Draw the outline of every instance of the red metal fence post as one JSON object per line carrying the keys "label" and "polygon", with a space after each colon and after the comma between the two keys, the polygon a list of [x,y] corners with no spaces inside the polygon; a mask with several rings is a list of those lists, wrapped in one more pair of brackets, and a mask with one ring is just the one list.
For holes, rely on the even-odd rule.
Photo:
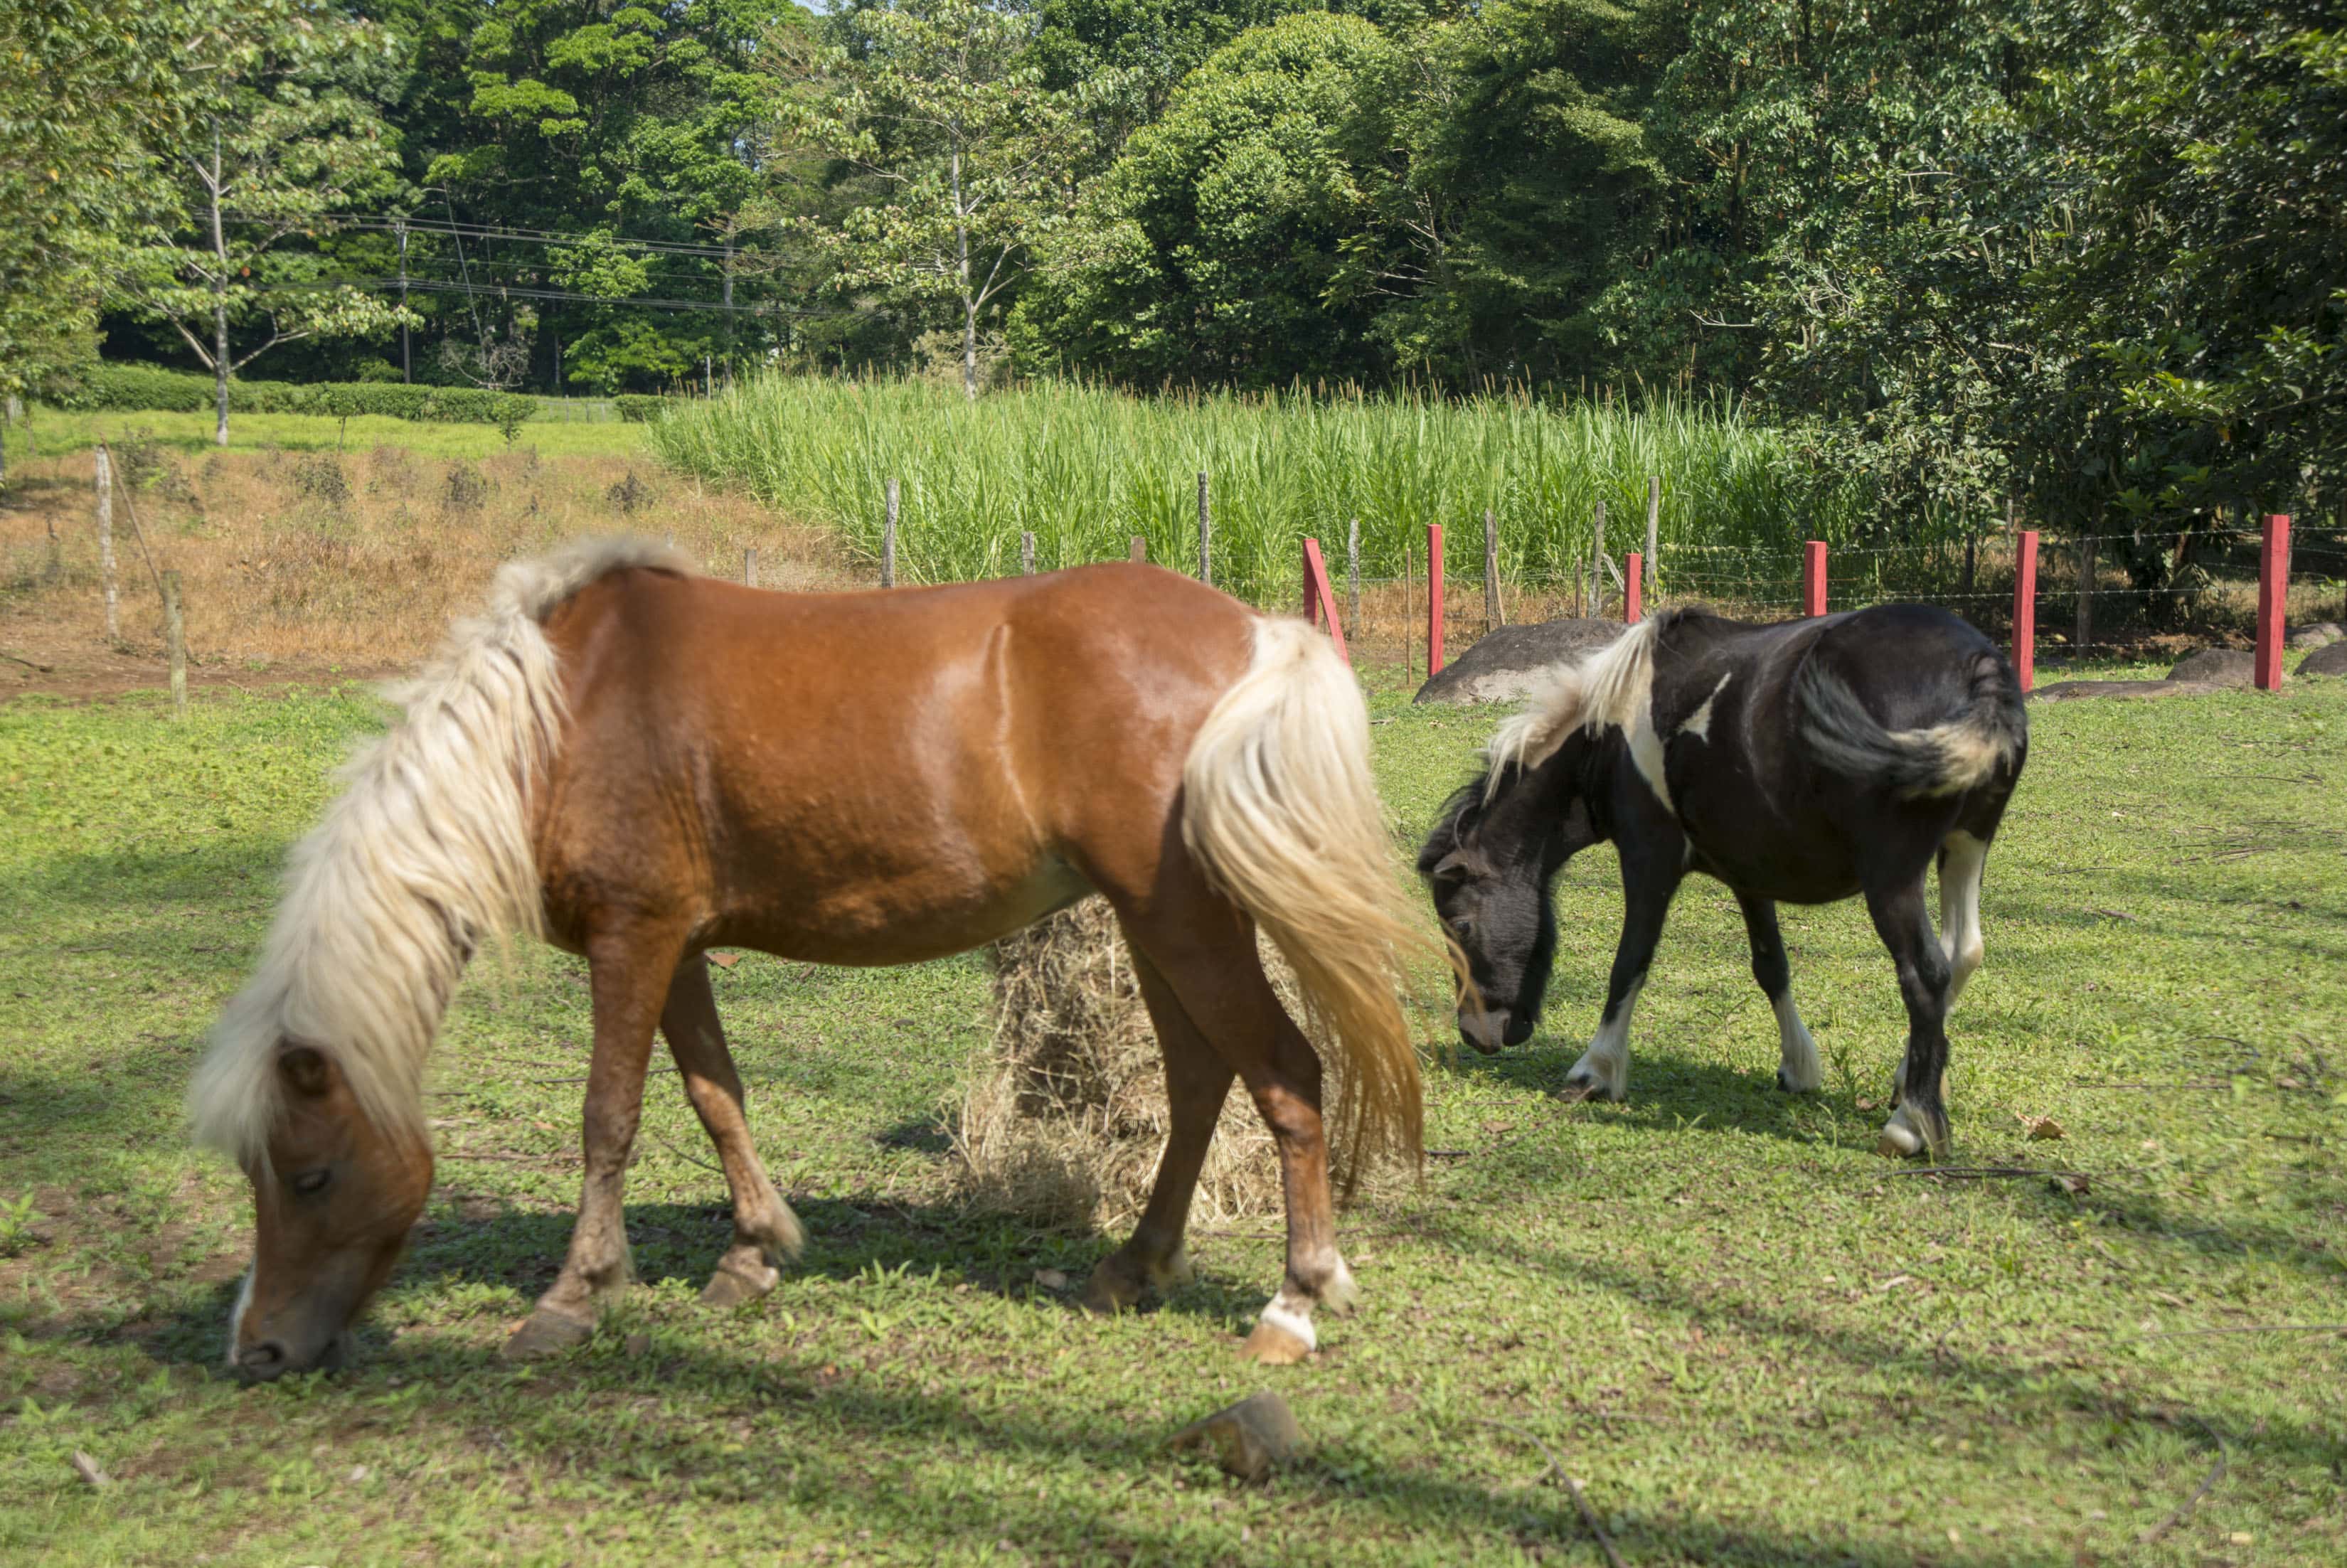
{"label": "red metal fence post", "polygon": [[2020,530],[2016,541],[2012,661],[2024,693],[2034,690],[2034,618],[2039,535],[2038,530]]}
{"label": "red metal fence post", "polygon": [[1803,615],[1811,618],[1823,617],[1827,612],[1828,548],[1824,541],[1812,540],[1805,542],[1802,581]]}
{"label": "red metal fence post", "polygon": [[1339,655],[1349,667],[1350,661],[1345,634],[1317,538],[1306,538],[1303,543],[1307,620],[1317,625],[1325,618],[1327,627]]}
{"label": "red metal fence post", "polygon": [[1643,617],[1643,573],[1644,557],[1642,552],[1631,551],[1625,559],[1624,603],[1624,624],[1636,624]]}
{"label": "red metal fence post", "polygon": [[1440,524],[1429,524],[1427,528],[1429,595],[1428,616],[1429,678],[1440,673],[1444,665],[1444,605],[1443,529]]}
{"label": "red metal fence post", "polygon": [[2289,515],[2274,514],[2265,518],[2262,537],[2254,676],[2258,690],[2276,691],[2283,682],[2281,656],[2284,644],[2291,522]]}

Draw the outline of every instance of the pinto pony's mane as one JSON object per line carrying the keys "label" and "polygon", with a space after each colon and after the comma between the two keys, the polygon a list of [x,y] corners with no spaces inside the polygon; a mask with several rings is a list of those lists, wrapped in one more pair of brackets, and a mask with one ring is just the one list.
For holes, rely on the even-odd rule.
{"label": "pinto pony's mane", "polygon": [[1484,750],[1487,771],[1479,784],[1481,801],[1487,805],[1512,775],[1535,767],[1553,754],[1578,729],[1594,734],[1608,727],[1631,730],[1640,710],[1650,701],[1655,646],[1665,625],[1675,617],[1666,614],[1645,618],[1596,653],[1560,667],[1532,695],[1527,709],[1501,723]]}
{"label": "pinto pony's mane", "polygon": [[282,1109],[276,1058],[282,1044],[305,1044],[334,1061],[364,1113],[385,1132],[423,1134],[422,1073],[436,1029],[466,961],[484,940],[541,931],[544,907],[528,822],[531,791],[559,748],[565,714],[558,662],[542,624],[556,607],[602,575],[631,565],[689,571],[673,549],[644,539],[584,539],[549,556],[501,568],[480,615],[459,622],[418,676],[386,693],[405,714],[384,736],[358,751],[343,770],[344,791],[292,852],[282,899],[252,977],[224,1009],[190,1091],[189,1114],[195,1138],[249,1163],[261,1159]]}

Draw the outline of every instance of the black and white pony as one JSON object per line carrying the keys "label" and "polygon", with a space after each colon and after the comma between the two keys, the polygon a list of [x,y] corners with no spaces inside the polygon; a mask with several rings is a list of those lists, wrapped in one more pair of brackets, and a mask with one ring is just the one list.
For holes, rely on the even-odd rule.
{"label": "black and white pony", "polygon": [[[1807,1092],[1822,1081],[1817,1050],[1794,1005],[1774,907],[1862,896],[1895,964],[1911,1030],[1879,1151],[1892,1156],[1945,1151],[1946,1010],[1983,957],[1978,902],[1985,856],[2026,757],[2026,715],[2014,671],[1981,632],[1933,607],[1902,605],[1757,627],[1692,609],[1648,618],[1600,652],[1563,670],[1526,712],[1502,723],[1486,752],[1487,773],[1452,798],[1419,858],[1440,917],[1469,962],[1474,989],[1462,990],[1458,1019],[1465,1040],[1486,1052],[1529,1039],[1541,1009],[1558,938],[1551,885],[1575,852],[1609,838],[1618,850],[1626,908],[1600,1028],[1567,1079],[1572,1097],[1626,1095],[1629,1024],[1673,896],[1688,871],[1706,873],[1734,891],[1750,938],[1753,974],[1775,1009],[1781,1042],[1780,1087]],[[1942,926],[1936,938],[1925,902],[1925,874],[1938,858]]]}

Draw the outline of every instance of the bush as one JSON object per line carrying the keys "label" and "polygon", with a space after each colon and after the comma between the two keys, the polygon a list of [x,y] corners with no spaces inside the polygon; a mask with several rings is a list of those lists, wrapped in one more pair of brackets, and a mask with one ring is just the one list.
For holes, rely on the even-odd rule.
{"label": "bush", "polygon": [[[518,425],[536,413],[536,400],[527,395],[470,388],[430,386],[374,381],[311,384],[231,380],[231,413],[288,413],[346,418],[371,415],[415,421]],[[214,382],[209,375],[148,365],[107,364],[98,365],[57,396],[58,405],[71,410],[200,412],[213,407]]]}
{"label": "bush", "polygon": [[630,423],[649,423],[655,419],[668,400],[659,395],[623,394],[615,396],[612,400],[621,421]]}

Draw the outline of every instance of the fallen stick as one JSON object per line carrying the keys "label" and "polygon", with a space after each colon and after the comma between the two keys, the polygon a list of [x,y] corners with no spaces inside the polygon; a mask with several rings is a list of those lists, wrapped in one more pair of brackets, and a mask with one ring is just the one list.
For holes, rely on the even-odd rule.
{"label": "fallen stick", "polygon": [[2347,1333],[2347,1323],[2327,1324],[2291,1324],[2202,1327],[2153,1332],[2145,1337],[2193,1337],[2238,1334],[2274,1333],[2332,1332]]}
{"label": "fallen stick", "polygon": [[2223,1440],[2213,1430],[2196,1418],[2190,1418],[2191,1423],[2209,1438],[2217,1449],[2217,1461],[2192,1494],[2165,1519],[2138,1534],[2138,1544],[2149,1545],[2182,1520],[2212,1488],[2227,1469],[2227,1457]]}
{"label": "fallen stick", "polygon": [[1898,1176],[1934,1176],[1956,1179],[2014,1178],[2072,1176],[2089,1176],[2088,1173],[2070,1170],[2004,1167],[1923,1166],[1893,1171],[1891,1174]]}
{"label": "fallen stick", "polygon": [[1470,1418],[1479,1423],[1507,1431],[1533,1444],[1548,1461],[1548,1472],[1563,1481],[1574,1502],[1584,1525],[1601,1548],[1611,1568],[1627,1568],[1625,1563],[1601,1523],[1578,1481],[1568,1473],[1548,1446],[1537,1436],[1513,1424],[1488,1418]]}

